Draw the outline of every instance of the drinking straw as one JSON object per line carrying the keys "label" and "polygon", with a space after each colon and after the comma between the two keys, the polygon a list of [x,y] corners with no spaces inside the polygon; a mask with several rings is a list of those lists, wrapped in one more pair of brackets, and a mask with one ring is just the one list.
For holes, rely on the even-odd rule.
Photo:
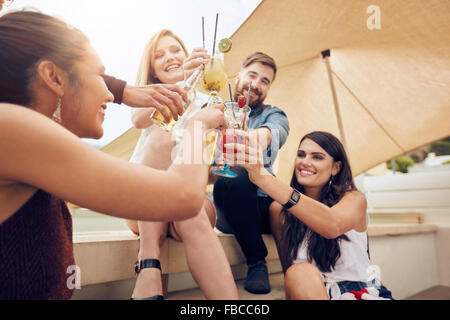
{"label": "drinking straw", "polygon": [[214,40],[212,53],[213,57],[215,53],[216,35],[217,31],[218,18],[218,14],[217,12],[216,17],[215,27]]}
{"label": "drinking straw", "polygon": [[[233,99],[231,87],[230,83],[228,83],[229,93],[230,97],[230,101],[233,102]],[[231,108],[234,119],[236,119],[236,117],[233,106],[231,103]]]}
{"label": "drinking straw", "polygon": [[203,49],[205,49],[205,38],[204,23],[204,16],[202,16],[202,33],[203,45]]}
{"label": "drinking straw", "polygon": [[228,83],[229,93],[230,97],[230,101],[233,101],[233,99],[231,87],[230,83]]}
{"label": "drinking straw", "polygon": [[[251,82],[250,80],[248,94],[246,104],[247,107],[249,104],[250,98],[251,86]],[[244,113],[244,117],[243,130],[245,130],[246,120],[247,115],[248,114]]]}

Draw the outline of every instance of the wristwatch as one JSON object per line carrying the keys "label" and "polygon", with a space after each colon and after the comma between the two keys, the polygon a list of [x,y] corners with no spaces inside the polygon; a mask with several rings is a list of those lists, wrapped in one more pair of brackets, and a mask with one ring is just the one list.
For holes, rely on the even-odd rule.
{"label": "wristwatch", "polygon": [[301,193],[298,190],[294,189],[291,195],[289,200],[282,206],[287,209],[288,209],[297,204],[301,197]]}

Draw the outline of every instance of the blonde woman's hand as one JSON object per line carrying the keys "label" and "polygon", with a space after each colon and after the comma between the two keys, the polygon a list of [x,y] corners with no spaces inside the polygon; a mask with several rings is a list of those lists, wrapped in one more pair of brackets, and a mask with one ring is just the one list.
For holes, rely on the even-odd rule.
{"label": "blonde woman's hand", "polygon": [[195,48],[189,56],[184,60],[183,64],[183,68],[185,72],[185,77],[186,79],[193,73],[195,69],[199,68],[204,68],[204,65],[209,61],[210,57],[210,55],[208,54],[206,49],[200,48]]}

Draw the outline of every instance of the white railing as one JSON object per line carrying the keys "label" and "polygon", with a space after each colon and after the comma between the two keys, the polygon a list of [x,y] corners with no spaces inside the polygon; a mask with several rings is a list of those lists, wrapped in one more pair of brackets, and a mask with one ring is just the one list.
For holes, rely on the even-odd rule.
{"label": "white railing", "polygon": [[[384,277],[399,294],[400,298],[407,296],[413,292],[422,290],[429,286],[439,285],[450,286],[450,171],[437,170],[433,172],[423,172],[378,176],[360,176],[356,179],[359,189],[365,193],[368,201],[368,211],[376,217],[384,216],[379,213],[398,213],[390,216],[392,220],[388,223],[404,223],[405,216],[412,217],[416,213],[421,216],[419,220],[422,225],[436,225],[439,229],[433,234],[419,234],[403,237],[395,237],[375,238],[370,240],[373,263],[383,266]],[[371,223],[383,223],[383,220],[373,219]],[[399,221],[394,221],[397,216]]]}
{"label": "white railing", "polygon": [[367,196],[369,212],[422,212],[424,215],[424,223],[432,223],[442,227],[450,227],[450,171],[439,171],[437,172],[426,172],[377,176],[364,176],[362,180],[359,184]]}

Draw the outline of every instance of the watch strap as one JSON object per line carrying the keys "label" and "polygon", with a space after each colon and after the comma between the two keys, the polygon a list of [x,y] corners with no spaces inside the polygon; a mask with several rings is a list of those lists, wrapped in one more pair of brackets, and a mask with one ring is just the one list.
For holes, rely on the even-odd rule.
{"label": "watch strap", "polygon": [[301,193],[297,190],[294,188],[289,200],[282,206],[287,209],[288,209],[297,204],[300,199],[301,195]]}

